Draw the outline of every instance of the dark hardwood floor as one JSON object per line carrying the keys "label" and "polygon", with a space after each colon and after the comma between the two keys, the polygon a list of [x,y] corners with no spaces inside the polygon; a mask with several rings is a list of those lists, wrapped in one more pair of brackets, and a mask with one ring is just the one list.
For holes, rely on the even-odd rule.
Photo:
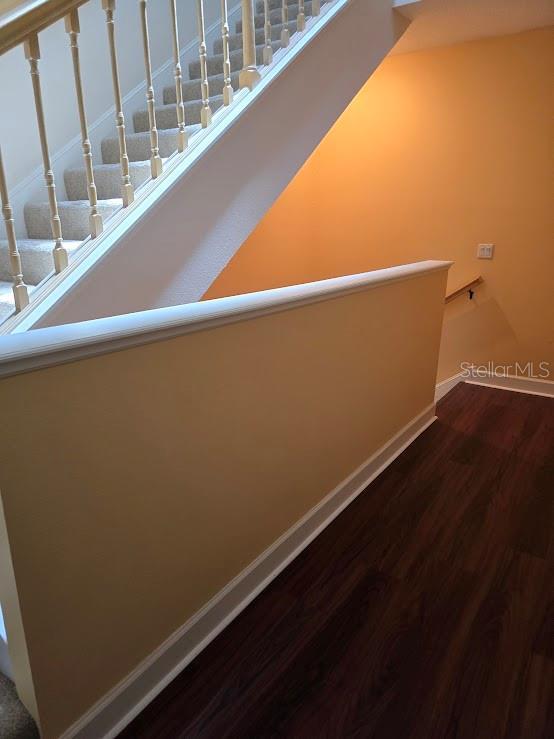
{"label": "dark hardwood floor", "polygon": [[552,739],[554,735],[554,399],[461,384],[439,403],[437,420],[269,586],[120,736],[129,739],[301,737],[307,739],[355,737],[438,739]]}

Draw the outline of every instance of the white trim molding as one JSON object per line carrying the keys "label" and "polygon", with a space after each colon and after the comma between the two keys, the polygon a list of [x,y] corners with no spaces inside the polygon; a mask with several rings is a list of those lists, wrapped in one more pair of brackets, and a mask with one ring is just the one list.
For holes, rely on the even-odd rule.
{"label": "white trim molding", "polygon": [[465,381],[470,384],[479,385],[500,389],[548,397],[554,397],[554,382],[537,378],[521,376],[489,374],[485,376],[481,375],[473,376]]}
{"label": "white trim molding", "polygon": [[436,385],[435,396],[435,403],[436,403],[451,391],[458,383],[464,381],[460,373],[455,375],[442,381]]}
{"label": "white trim molding", "polygon": [[437,402],[452,390],[458,383],[463,382],[474,385],[479,385],[499,389],[547,397],[554,397],[554,381],[531,377],[510,375],[498,375],[491,373],[480,373],[472,375],[465,372],[461,372],[437,384],[435,394],[435,402]]}
{"label": "white trim molding", "polygon": [[237,616],[241,613],[260,592],[295,558],[379,475],[421,434],[436,420],[434,403],[426,408],[365,461],[216,595],[201,609],[141,663],[138,667],[116,686],[62,735],[61,739],[113,739]]}
{"label": "white trim molding", "polygon": [[377,288],[396,282],[415,278],[438,271],[448,270],[453,262],[441,261],[424,261],[416,263],[308,283],[177,306],[168,307],[17,333],[0,338],[0,378],[32,370],[170,338],[180,335],[282,311],[360,291]]}

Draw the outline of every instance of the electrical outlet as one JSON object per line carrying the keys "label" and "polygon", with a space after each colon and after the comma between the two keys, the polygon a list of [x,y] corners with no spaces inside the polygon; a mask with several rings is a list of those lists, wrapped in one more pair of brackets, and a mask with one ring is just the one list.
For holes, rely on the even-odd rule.
{"label": "electrical outlet", "polygon": [[494,249],[494,244],[478,244],[478,250],[477,255],[478,259],[493,259]]}

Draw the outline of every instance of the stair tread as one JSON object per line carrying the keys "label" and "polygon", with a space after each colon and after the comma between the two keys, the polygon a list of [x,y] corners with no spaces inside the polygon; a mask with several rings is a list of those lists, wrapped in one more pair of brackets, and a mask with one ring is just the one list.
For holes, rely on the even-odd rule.
{"label": "stair tread", "polygon": [[[271,35],[272,41],[279,41],[281,32],[287,26],[291,34],[296,30],[296,20],[289,20],[289,21],[286,25],[282,23],[272,24],[271,29]],[[231,34],[229,38],[230,50],[235,51],[239,48],[237,44],[242,44],[243,35],[242,31]],[[256,45],[265,45],[265,29],[262,27],[256,29]],[[220,38],[214,41],[213,48],[213,53],[217,55],[222,53],[222,46],[223,40]]]}
{"label": "stair tread", "polygon": [[[88,200],[80,199],[74,200],[57,200],[58,209],[77,209],[90,208],[90,204]],[[119,206],[123,203],[121,198],[111,198],[98,200],[98,206],[105,208]],[[40,207],[49,207],[49,201],[38,201],[25,204],[25,208]],[[30,239],[33,240],[41,240],[39,239]]]}
{"label": "stair tread", "polygon": [[14,312],[15,306],[12,288],[12,283],[10,282],[0,280],[0,321],[2,321],[9,317]]}
{"label": "stair tread", "polygon": [[[104,200],[121,197],[121,169],[119,161],[114,163],[98,164],[93,166],[94,176],[98,200]],[[88,178],[87,170],[84,166],[68,168],[64,171],[64,180],[68,199],[72,201],[88,199],[88,192],[87,188]],[[131,161],[129,167],[132,186],[137,189],[150,179],[151,173],[150,160]]]}
{"label": "stair tread", "polygon": [[[279,6],[270,10],[270,21],[272,25],[275,25],[282,22],[282,10],[280,4]],[[299,3],[288,5],[288,15],[289,21],[296,19],[299,11]],[[265,23],[265,16],[263,12],[258,12],[254,17],[254,24],[256,29],[263,28]],[[311,0],[306,0],[304,12],[306,17],[312,16],[312,5]],[[240,19],[235,22],[235,33],[241,32],[242,26],[242,19]]]}
{"label": "stair tread", "polygon": [[[90,205],[88,200],[66,200],[58,202],[58,210],[61,221],[62,236],[70,240],[83,240],[90,235],[89,224]],[[24,208],[24,217],[29,237],[35,239],[51,239],[50,214],[48,202],[28,202]],[[98,200],[98,210],[105,220],[116,212],[122,205],[122,200],[118,198]]]}
{"label": "stair tread", "polygon": [[[36,285],[53,270],[52,251],[54,243],[53,238],[45,239],[30,239],[19,238],[17,243],[22,263],[22,268],[26,284],[31,285]],[[7,240],[0,239],[0,281],[10,279],[9,249]],[[83,243],[79,240],[64,240],[64,245],[70,254]]]}
{"label": "stair tread", "polygon": [[[126,141],[134,141],[146,137],[149,141],[149,132],[139,131],[141,132],[130,132],[126,134]],[[164,136],[169,136],[174,135],[178,132],[178,128],[170,129],[163,129],[158,132],[160,139]],[[202,128],[200,124],[189,124],[185,128],[189,136],[196,132]],[[111,137],[106,137],[103,141],[118,141],[118,136],[113,136]],[[163,107],[170,107],[169,106],[161,106]],[[145,159],[140,161],[146,161]]]}
{"label": "stair tread", "polygon": [[[13,283],[10,281],[5,281],[0,278],[0,322],[6,320],[15,310],[15,302],[12,287]],[[29,294],[32,294],[35,286],[33,285],[27,284]]]}
{"label": "stair tread", "polygon": [[[223,54],[213,54],[208,56],[206,62],[209,74],[213,74],[213,68],[221,69],[223,65]],[[232,71],[236,71],[238,67],[242,66],[242,49],[238,49],[229,53],[229,58]],[[200,61],[196,60],[189,63],[188,67],[190,80],[195,80],[200,78]],[[256,54],[257,62],[260,63],[263,53],[264,43],[256,45]],[[274,51],[278,50],[281,46],[280,40],[272,41],[272,47]]]}
{"label": "stair tread", "polygon": [[[201,83],[200,79],[184,80],[182,84],[183,98],[183,102],[189,102],[201,99],[200,87]],[[218,89],[223,91],[224,77],[223,73],[209,75],[208,80],[209,89],[212,94],[215,90],[218,95]],[[174,83],[163,88],[163,101],[164,105],[175,105],[176,101],[176,91]],[[235,91],[239,89],[239,77],[240,71],[237,70],[231,73],[231,85]]]}
{"label": "stair tread", "polygon": [[[177,121],[176,107],[174,103],[157,105],[155,109],[156,119],[156,125],[159,131],[170,129],[175,129],[175,125]],[[149,131],[149,118],[147,109],[143,109],[133,113],[133,123],[136,132],[144,133]],[[199,119],[201,110],[203,106],[202,100],[184,102],[185,110],[185,120],[192,117]],[[210,106],[213,112],[224,104],[222,95],[214,95],[209,98]]]}
{"label": "stair tread", "polygon": [[[96,175],[97,172],[120,171],[121,166],[119,162],[117,163],[101,163],[93,165],[93,170]],[[147,160],[130,162],[130,169],[137,169],[147,167],[149,166],[149,161]],[[69,167],[63,171],[65,172],[86,172],[86,168],[83,164],[82,166]]]}
{"label": "stair tread", "polygon": [[[141,162],[148,161],[150,156],[150,137],[148,131],[129,133],[126,137],[129,160],[133,162]],[[158,133],[161,158],[169,156],[177,151],[178,137],[178,128],[161,128]],[[103,139],[101,143],[102,160],[107,164],[119,164],[119,139],[115,136]],[[200,123],[185,126],[189,138],[202,129]]]}

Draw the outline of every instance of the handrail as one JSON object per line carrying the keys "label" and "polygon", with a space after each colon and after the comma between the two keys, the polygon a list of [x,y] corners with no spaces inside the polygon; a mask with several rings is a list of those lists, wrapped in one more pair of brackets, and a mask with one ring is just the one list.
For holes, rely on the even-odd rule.
{"label": "handrail", "polygon": [[27,0],[0,17],[0,55],[22,43],[31,35],[40,31],[67,15],[69,11],[82,5],[89,0]]}
{"label": "handrail", "polygon": [[469,293],[469,299],[472,300],[474,292],[472,289],[473,287],[483,283],[483,279],[480,275],[478,277],[466,283],[459,288],[446,295],[445,300],[445,304],[447,304],[466,292]]}
{"label": "handrail", "polygon": [[371,289],[438,271],[449,270],[452,261],[425,261],[357,274],[178,306],[174,306],[40,329],[4,337],[0,341],[0,378],[41,368],[157,341],[226,324],[233,323],[322,301],[367,289]]}

